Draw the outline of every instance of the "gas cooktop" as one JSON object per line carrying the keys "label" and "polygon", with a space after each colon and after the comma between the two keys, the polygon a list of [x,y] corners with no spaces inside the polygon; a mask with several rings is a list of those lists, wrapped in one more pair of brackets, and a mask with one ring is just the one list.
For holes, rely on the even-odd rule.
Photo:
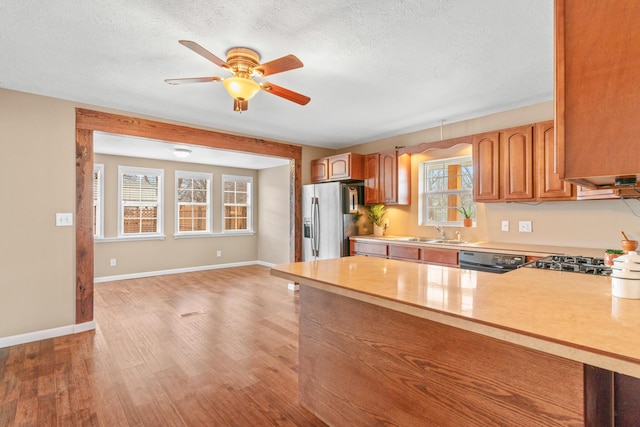
{"label": "gas cooktop", "polygon": [[605,265],[603,258],[578,256],[556,255],[551,255],[522,265],[521,267],[573,272],[580,273],[598,275],[603,275],[607,276],[611,274],[611,267]]}

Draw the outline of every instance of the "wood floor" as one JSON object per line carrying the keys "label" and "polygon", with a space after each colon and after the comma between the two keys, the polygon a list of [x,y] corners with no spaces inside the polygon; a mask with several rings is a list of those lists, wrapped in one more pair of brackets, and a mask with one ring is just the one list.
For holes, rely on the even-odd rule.
{"label": "wood floor", "polygon": [[95,284],[95,312],[96,330],[89,332],[0,349],[0,426],[232,426],[323,426],[322,422],[299,405],[297,399],[298,330],[297,293],[288,290],[286,281],[269,276],[269,268],[258,266],[242,267]]}

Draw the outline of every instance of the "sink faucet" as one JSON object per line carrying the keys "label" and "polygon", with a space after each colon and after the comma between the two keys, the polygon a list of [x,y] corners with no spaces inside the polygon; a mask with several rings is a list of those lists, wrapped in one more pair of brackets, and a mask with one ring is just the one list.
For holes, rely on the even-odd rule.
{"label": "sink faucet", "polygon": [[434,225],[434,228],[438,231],[440,232],[441,236],[442,239],[446,239],[446,233],[444,227],[436,225]]}

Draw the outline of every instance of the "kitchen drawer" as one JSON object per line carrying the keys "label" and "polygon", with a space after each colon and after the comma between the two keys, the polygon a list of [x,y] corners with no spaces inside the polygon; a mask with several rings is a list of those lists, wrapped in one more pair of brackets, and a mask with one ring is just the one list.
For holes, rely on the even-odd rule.
{"label": "kitchen drawer", "polygon": [[388,254],[389,258],[404,260],[415,261],[421,261],[421,248],[413,246],[389,245],[388,250]]}
{"label": "kitchen drawer", "polygon": [[423,248],[422,260],[426,263],[446,266],[453,267],[459,267],[459,251],[455,250],[432,248]]}
{"label": "kitchen drawer", "polygon": [[387,244],[381,244],[365,242],[356,242],[354,245],[354,255],[369,255],[381,257],[387,257]]}

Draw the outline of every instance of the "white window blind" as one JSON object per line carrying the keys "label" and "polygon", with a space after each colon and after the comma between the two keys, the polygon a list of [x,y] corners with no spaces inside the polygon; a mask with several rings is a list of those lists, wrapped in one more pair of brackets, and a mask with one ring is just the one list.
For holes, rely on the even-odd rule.
{"label": "white window blind", "polygon": [[94,238],[98,238],[103,237],[104,233],[103,226],[104,209],[103,205],[104,195],[104,164],[94,164],[93,179],[93,226]]}
{"label": "white window blind", "polygon": [[119,230],[121,236],[133,235],[158,234],[162,233],[162,208],[163,170],[143,168],[134,168],[122,166],[119,169],[119,196],[120,205]]}

